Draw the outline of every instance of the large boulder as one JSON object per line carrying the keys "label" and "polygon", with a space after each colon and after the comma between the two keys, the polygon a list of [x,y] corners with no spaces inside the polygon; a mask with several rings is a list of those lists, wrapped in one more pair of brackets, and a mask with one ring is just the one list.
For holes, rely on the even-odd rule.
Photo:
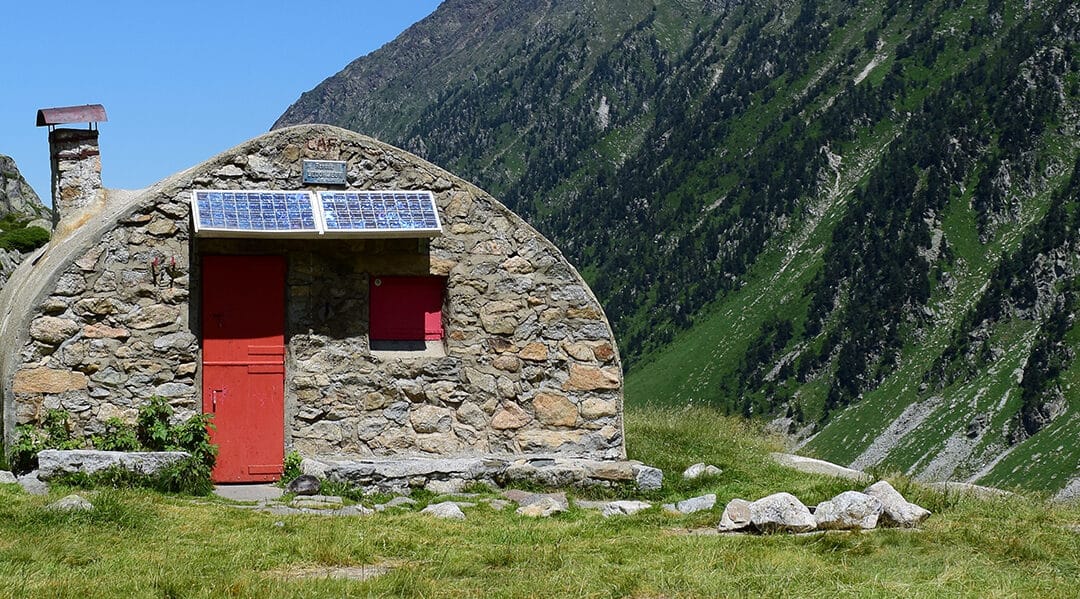
{"label": "large boulder", "polygon": [[875,528],[884,508],[880,500],[866,494],[855,491],[845,491],[832,499],[818,504],[814,514],[815,521],[818,529],[827,530],[842,530],[871,529]]}
{"label": "large boulder", "polygon": [[807,532],[813,530],[816,526],[816,522],[809,510],[800,500],[790,493],[780,492],[752,502],[749,507],[751,524],[754,529],[762,533],[785,532]]}
{"label": "large boulder", "polygon": [[880,524],[884,526],[892,526],[909,528],[916,526],[928,518],[931,514],[928,510],[908,501],[886,481],[879,481],[866,489],[866,494],[879,500],[883,506],[883,512],[880,518]]}
{"label": "large boulder", "polygon": [[42,450],[38,455],[38,478],[43,481],[48,481],[58,476],[75,473],[93,474],[111,468],[117,467],[143,475],[153,475],[168,466],[191,457],[187,452],[130,452],[83,450]]}

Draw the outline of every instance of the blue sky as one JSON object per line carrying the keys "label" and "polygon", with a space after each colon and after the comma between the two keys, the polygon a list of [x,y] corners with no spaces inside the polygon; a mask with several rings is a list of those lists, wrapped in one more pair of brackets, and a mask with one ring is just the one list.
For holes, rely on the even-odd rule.
{"label": "blue sky", "polygon": [[184,2],[55,0],[51,2],[6,2],[0,20],[0,82],[0,153],[14,157],[20,169],[44,201],[49,204],[49,161],[46,129],[34,127],[38,108],[95,103],[104,104],[110,121],[100,125],[104,184],[109,188],[131,189],[142,188],[268,130],[277,117],[303,93],[343,68],[349,62],[382,46],[435,9],[440,0],[370,1],[191,0]]}

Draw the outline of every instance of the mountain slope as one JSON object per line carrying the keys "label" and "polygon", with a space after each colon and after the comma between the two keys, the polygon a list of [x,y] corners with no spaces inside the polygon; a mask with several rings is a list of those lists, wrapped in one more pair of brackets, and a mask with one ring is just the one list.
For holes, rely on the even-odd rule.
{"label": "mountain slope", "polygon": [[[748,415],[769,417],[788,431],[812,436],[805,449],[834,461],[902,470],[923,478],[956,478],[1058,491],[1080,472],[1080,451],[1070,442],[1080,431],[1075,355],[1080,336],[1073,319],[1080,244],[1080,176],[1077,171],[1080,118],[1080,12],[1069,2],[786,2],[755,4],[662,1],[621,4],[604,0],[541,3],[449,2],[387,47],[355,62],[290,108],[278,125],[314,118],[375,134],[479,182],[523,214],[579,264],[612,318],[629,365],[628,400],[674,404],[705,402]],[[479,16],[494,24],[457,45],[431,35]],[[415,90],[405,94],[372,73],[412,73]],[[369,89],[361,109],[344,96],[347,89]],[[408,49],[431,47],[423,57]]]}
{"label": "mountain slope", "polygon": [[29,223],[43,219],[47,221],[50,217],[50,211],[41,202],[37,195],[20,173],[13,159],[4,155],[0,155],[0,288],[6,283],[9,276],[21,261],[21,252],[37,247],[47,241],[49,236],[47,231],[39,227],[26,227]]}

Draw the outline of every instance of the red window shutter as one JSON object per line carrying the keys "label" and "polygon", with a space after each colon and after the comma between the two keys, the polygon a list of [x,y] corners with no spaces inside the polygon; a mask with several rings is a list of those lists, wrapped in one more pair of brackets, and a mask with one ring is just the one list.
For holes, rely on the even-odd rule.
{"label": "red window shutter", "polygon": [[437,340],[443,338],[442,316],[441,312],[445,279],[438,277],[414,277],[372,276],[370,291],[369,335],[372,340]]}

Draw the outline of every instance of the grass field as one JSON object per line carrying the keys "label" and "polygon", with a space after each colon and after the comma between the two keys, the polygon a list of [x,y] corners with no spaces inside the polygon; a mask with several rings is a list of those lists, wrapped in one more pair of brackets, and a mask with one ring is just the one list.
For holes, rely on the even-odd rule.
{"label": "grass field", "polygon": [[[563,597],[881,596],[1064,597],[1080,595],[1080,506],[1050,506],[1035,497],[986,501],[936,494],[893,479],[902,493],[935,512],[922,530],[794,536],[731,536],[688,534],[688,530],[714,528],[720,511],[677,517],[655,509],[635,516],[605,519],[597,513],[575,509],[551,519],[533,520],[483,506],[467,509],[467,521],[440,521],[412,512],[386,513],[365,517],[274,516],[226,507],[223,502],[128,491],[83,492],[97,505],[93,513],[57,514],[43,508],[68,490],[55,488],[49,498],[26,496],[15,485],[0,486],[0,597],[306,597],[387,596],[440,597]],[[746,423],[700,409],[679,413],[636,408],[627,415],[630,455],[666,469],[667,485],[650,500],[672,500],[707,492],[717,492],[721,504],[736,496],[752,499],[780,490],[792,491],[807,503],[816,503],[853,486],[833,479],[796,473],[771,464],[766,454],[777,447]],[[389,568],[385,574],[363,581],[299,576],[325,567]],[[713,462],[725,470],[719,478],[692,483],[676,480],[682,469],[695,461]]]}

